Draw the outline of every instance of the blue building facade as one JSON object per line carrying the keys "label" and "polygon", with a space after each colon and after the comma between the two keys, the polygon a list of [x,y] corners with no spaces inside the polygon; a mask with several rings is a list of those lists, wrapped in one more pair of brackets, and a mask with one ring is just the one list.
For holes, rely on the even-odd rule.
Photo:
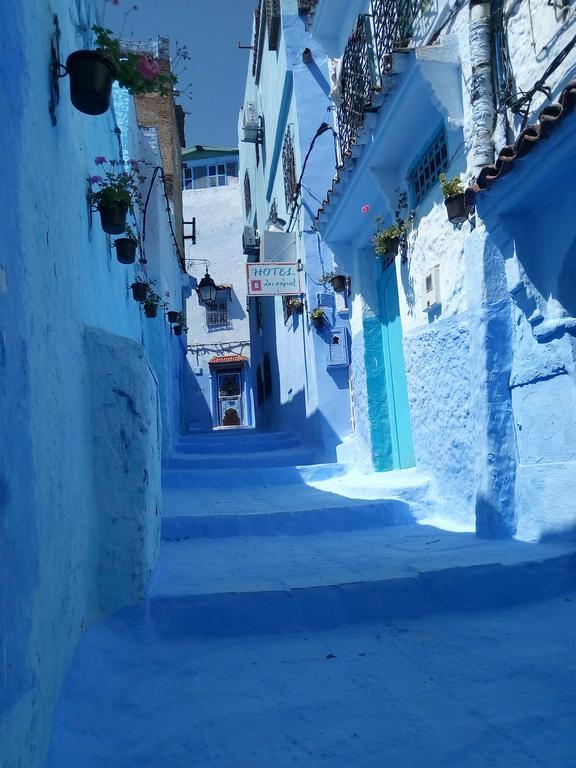
{"label": "blue building facade", "polygon": [[[158,132],[138,126],[133,98],[115,86],[111,108],[99,117],[82,114],[70,104],[68,80],[60,79],[50,91],[51,61],[59,49],[61,62],[73,51],[93,46],[91,27],[97,20],[94,3],[63,0],[52,4],[8,1],[0,8],[0,25],[6,33],[0,71],[7,88],[2,90],[0,132],[6,151],[0,209],[0,618],[3,654],[0,691],[0,765],[37,767],[43,763],[60,686],[79,635],[92,620],[144,596],[159,544],[161,456],[179,430],[185,343],[171,336],[162,305],[181,310],[188,282],[179,255],[178,231],[167,217]],[[143,201],[148,197],[145,240],[142,210],[129,223],[141,236],[146,263],[119,264],[112,238],[102,231],[99,215],[88,204],[89,177],[103,172],[95,162],[95,158],[139,163]],[[156,317],[148,318],[132,294],[131,286],[138,276],[153,279],[161,301]]]}
{"label": "blue building facade", "polygon": [[[473,527],[485,537],[515,536],[530,540],[571,532],[575,524],[573,426],[574,381],[570,251],[573,235],[567,210],[574,199],[567,186],[573,161],[572,112],[573,90],[568,87],[575,62],[567,15],[542,2],[533,10],[531,40],[529,10],[523,7],[512,18],[495,2],[469,3],[450,10],[442,1],[433,10],[424,4],[381,0],[310,3],[309,26],[331,59],[340,154],[335,177],[318,211],[314,226],[333,253],[339,271],[351,276],[352,392],[356,406],[355,455],[360,464],[381,471],[415,465],[430,476],[451,525]],[[438,180],[440,173],[461,183],[451,190],[463,206],[458,218],[450,222]],[[377,253],[383,230],[399,224],[396,252]]]}
{"label": "blue building facade", "polygon": [[[349,308],[347,291],[334,292],[327,275],[334,272],[332,255],[311,226],[319,200],[333,173],[335,147],[327,56],[309,34],[304,6],[294,0],[260,4],[255,13],[254,43],[249,62],[244,104],[239,120],[240,182],[243,192],[245,224],[243,243],[248,262],[285,262],[297,265],[299,285],[290,295],[253,297],[250,301],[251,356],[254,379],[256,425],[263,428],[290,429],[298,432],[327,459],[336,459],[336,448],[351,434],[351,414],[349,392]],[[310,312],[320,309],[321,320],[314,325]]]}

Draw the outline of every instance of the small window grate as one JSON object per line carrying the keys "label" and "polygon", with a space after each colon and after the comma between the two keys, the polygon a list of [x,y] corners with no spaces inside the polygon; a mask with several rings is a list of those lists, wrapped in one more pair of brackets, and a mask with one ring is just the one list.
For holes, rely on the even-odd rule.
{"label": "small window grate", "polygon": [[286,211],[290,211],[293,203],[297,188],[296,167],[293,137],[292,130],[292,126],[288,125],[284,139],[282,152],[283,172],[286,207]]}
{"label": "small window grate", "polygon": [[247,219],[250,214],[252,209],[251,190],[251,186],[248,171],[245,171],[244,178],[244,193],[245,213]]}
{"label": "small window grate", "polygon": [[448,150],[445,130],[443,125],[441,129],[437,134],[424,152],[414,165],[409,174],[413,207],[417,206],[422,202],[429,190],[437,184],[439,174],[448,168]]}
{"label": "small window grate", "polygon": [[215,302],[206,306],[206,323],[209,327],[226,325],[228,322],[228,308],[226,302]]}

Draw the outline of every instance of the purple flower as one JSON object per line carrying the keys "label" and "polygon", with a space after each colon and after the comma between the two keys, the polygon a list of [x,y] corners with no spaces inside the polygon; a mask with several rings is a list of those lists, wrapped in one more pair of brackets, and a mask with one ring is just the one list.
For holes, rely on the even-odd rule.
{"label": "purple flower", "polygon": [[100,184],[104,183],[104,178],[100,176],[94,175],[96,176],[91,176],[89,180],[91,184]]}
{"label": "purple flower", "polygon": [[106,164],[106,158],[103,156],[96,156],[94,161],[96,165],[103,165],[105,162]]}
{"label": "purple flower", "polygon": [[156,59],[148,55],[144,55],[139,58],[137,65],[137,71],[144,80],[152,81],[156,79],[160,71],[159,63]]}

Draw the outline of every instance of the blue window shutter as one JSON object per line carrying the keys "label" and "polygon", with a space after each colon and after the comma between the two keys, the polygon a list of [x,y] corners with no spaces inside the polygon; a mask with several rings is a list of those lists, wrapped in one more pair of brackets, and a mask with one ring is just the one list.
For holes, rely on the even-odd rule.
{"label": "blue window shutter", "polygon": [[327,367],[345,366],[349,365],[348,339],[348,335],[345,328],[341,327],[339,328],[332,328],[330,332],[329,343],[327,346]]}

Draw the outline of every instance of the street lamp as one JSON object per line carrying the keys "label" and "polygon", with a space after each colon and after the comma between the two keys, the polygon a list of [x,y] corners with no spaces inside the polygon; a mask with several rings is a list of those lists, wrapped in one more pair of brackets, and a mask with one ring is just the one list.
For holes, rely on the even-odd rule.
{"label": "street lamp", "polygon": [[202,302],[206,304],[211,304],[215,302],[217,291],[217,287],[207,270],[205,276],[200,281],[197,288],[198,293]]}

